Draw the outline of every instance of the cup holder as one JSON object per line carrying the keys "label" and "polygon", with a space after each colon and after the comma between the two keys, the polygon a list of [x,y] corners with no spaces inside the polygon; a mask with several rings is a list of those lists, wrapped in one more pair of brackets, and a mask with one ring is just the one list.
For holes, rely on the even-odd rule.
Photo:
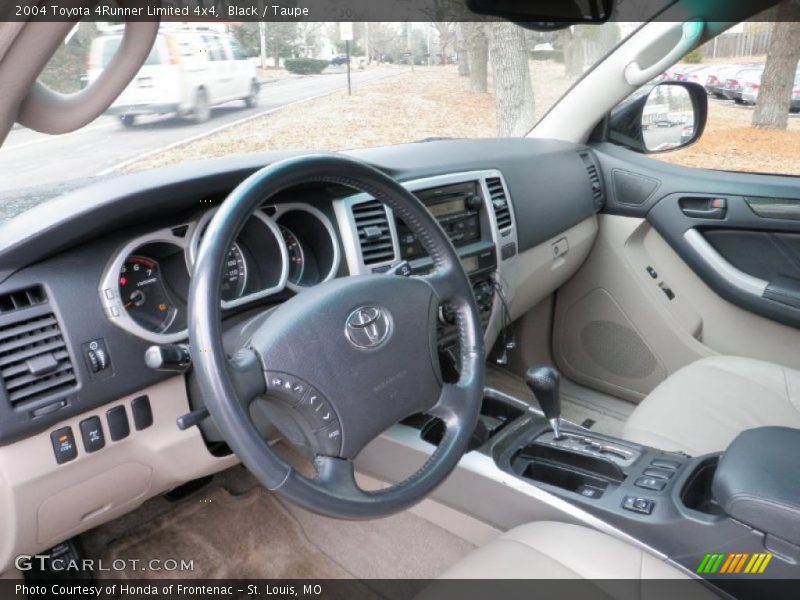
{"label": "cup holder", "polygon": [[714,456],[702,461],[693,471],[681,491],[681,501],[686,508],[710,515],[721,516],[725,513],[713,497],[711,488],[713,480],[719,461],[719,456]]}
{"label": "cup holder", "polygon": [[[479,419],[470,441],[467,452],[474,450],[482,446],[508,426],[512,422],[525,414],[524,409],[494,398],[484,397]],[[422,420],[415,423],[421,429],[420,435],[423,440],[436,446],[440,444],[445,432],[445,428],[442,420],[423,416]],[[406,424],[416,425],[412,421]]]}

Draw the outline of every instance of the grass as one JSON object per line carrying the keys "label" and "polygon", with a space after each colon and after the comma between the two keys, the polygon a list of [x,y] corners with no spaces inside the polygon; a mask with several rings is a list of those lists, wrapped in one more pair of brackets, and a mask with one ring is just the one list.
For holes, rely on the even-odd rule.
{"label": "grass", "polygon": [[[280,150],[333,151],[407,143],[431,137],[476,138],[495,136],[495,107],[490,74],[489,94],[470,93],[468,78],[459,77],[454,66],[438,67],[416,67],[413,73],[403,66],[396,76],[355,87],[352,97],[340,92],[291,106],[201,139],[146,158],[128,166],[125,171],[134,171],[235,154]],[[753,109],[710,99],[708,125],[699,143],[685,149],[651,156],[659,160],[687,166],[714,169],[800,175],[800,118],[793,116],[787,131],[764,131],[750,128]],[[563,65],[550,61],[531,62],[537,120],[556,102],[572,83],[572,79],[564,75]]]}

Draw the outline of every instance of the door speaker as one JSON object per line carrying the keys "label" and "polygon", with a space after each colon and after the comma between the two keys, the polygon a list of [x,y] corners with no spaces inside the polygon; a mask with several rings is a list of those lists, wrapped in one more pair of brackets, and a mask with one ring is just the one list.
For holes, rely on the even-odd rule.
{"label": "door speaker", "polygon": [[561,337],[561,354],[573,369],[585,377],[629,390],[639,394],[647,393],[666,376],[666,371],[624,312],[608,291],[602,288],[596,288],[575,303],[566,311]]}

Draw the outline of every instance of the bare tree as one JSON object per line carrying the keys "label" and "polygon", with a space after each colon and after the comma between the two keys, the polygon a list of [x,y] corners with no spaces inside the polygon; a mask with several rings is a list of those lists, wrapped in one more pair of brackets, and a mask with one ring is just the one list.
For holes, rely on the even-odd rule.
{"label": "bare tree", "polygon": [[458,63],[458,72],[460,76],[464,77],[468,76],[470,71],[467,48],[466,47],[466,38],[464,28],[465,23],[456,23],[456,48]]}
{"label": "bare tree", "polygon": [[788,123],[788,113],[794,80],[800,54],[800,0],[785,0],[778,8],[771,41],[761,82],[757,105],[753,115],[752,124],[755,128],[786,130]]}
{"label": "bare tree", "polygon": [[486,93],[488,88],[488,41],[484,24],[479,22],[464,22],[463,26],[468,56],[469,66],[470,88],[472,92],[479,93]]}
{"label": "bare tree", "polygon": [[535,125],[534,108],[534,100],[525,35],[522,28],[512,23],[500,22],[487,25],[489,41],[489,50],[494,77],[495,91],[497,132],[499,137],[522,137]]}

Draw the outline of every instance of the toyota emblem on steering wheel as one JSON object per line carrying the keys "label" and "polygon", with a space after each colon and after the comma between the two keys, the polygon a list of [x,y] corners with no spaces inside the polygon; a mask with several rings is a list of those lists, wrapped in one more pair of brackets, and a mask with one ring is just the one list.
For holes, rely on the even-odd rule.
{"label": "toyota emblem on steering wheel", "polygon": [[389,313],[384,309],[373,306],[362,306],[351,312],[346,321],[345,332],[348,339],[355,347],[362,349],[375,349],[384,343],[391,336],[392,322]]}

